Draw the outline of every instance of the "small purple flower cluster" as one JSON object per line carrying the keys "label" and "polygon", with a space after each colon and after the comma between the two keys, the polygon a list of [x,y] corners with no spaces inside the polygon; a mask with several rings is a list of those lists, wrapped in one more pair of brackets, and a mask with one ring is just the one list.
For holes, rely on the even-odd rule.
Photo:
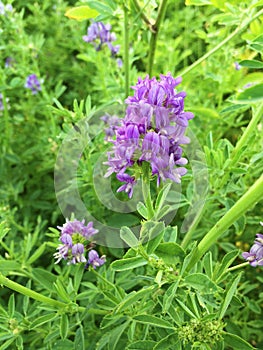
{"label": "small purple flower cluster", "polygon": [[[4,104],[4,100],[3,100],[4,98],[2,93],[0,93],[0,116],[3,110],[4,112],[5,107]],[[5,102],[7,107],[8,110],[10,107],[8,103],[9,99],[7,98],[5,98]]]}
{"label": "small purple flower cluster", "polygon": [[104,24],[101,22],[94,22],[89,26],[87,30],[87,34],[82,37],[84,41],[89,43],[93,43],[97,51],[101,50],[103,43],[107,45],[111,52],[112,56],[114,56],[119,52],[120,46],[118,45],[114,46],[113,47],[112,42],[116,41],[116,35],[112,32],[111,31],[111,25],[109,24]]}
{"label": "small purple flower cluster", "polygon": [[9,12],[12,12],[13,10],[13,8],[11,4],[8,4],[4,5],[1,0],[0,2],[0,15],[5,15]]}
{"label": "small purple flower cluster", "polygon": [[[182,80],[180,77],[175,79],[169,72],[167,75],[160,75],[160,82],[154,76],[151,80],[147,75],[145,79],[139,78],[137,85],[132,87],[135,91],[134,96],[128,97],[125,101],[128,105],[125,116],[122,120],[122,125],[115,130],[116,139],[113,143],[113,148],[108,154],[108,161],[104,164],[109,166],[106,177],[115,172],[118,180],[125,183],[117,191],[126,191],[131,199],[138,174],[138,168],[144,161],[150,164],[153,176],[157,175],[157,186],[162,181],[169,179],[180,184],[181,178],[188,171],[182,165],[186,164],[187,160],[182,157],[182,149],[180,145],[185,144],[190,142],[189,138],[185,136],[185,132],[188,125],[188,120],[194,117],[193,113],[184,111],[184,99],[187,93],[175,91],[175,87],[180,84]],[[129,173],[125,172],[129,169]]]}
{"label": "small purple flower cluster", "polygon": [[[68,261],[68,265],[82,263],[86,263],[86,267],[92,265],[95,269],[105,263],[105,256],[99,257],[99,256],[96,250],[90,249],[93,245],[89,246],[89,242],[94,235],[99,231],[93,228],[93,222],[89,222],[86,226],[85,224],[85,220],[79,221],[78,220],[70,221],[66,220],[66,223],[62,227],[58,226],[61,231],[60,241],[63,243],[57,247],[58,252],[53,255],[57,259],[56,263],[58,263],[63,259]],[[85,253],[88,248],[88,261],[85,256]]]}
{"label": "small purple flower cluster", "polygon": [[32,92],[32,94],[37,94],[40,90],[41,92],[41,87],[40,82],[35,74],[32,74],[27,77],[26,82],[24,86],[26,88],[30,89]]}
{"label": "small purple flower cluster", "polygon": [[4,109],[3,99],[3,95],[0,93],[0,111],[3,111]]}
{"label": "small purple flower cluster", "polygon": [[[249,252],[243,252],[242,254],[243,258],[247,260],[250,264],[250,265],[254,267],[259,266],[263,266],[263,234],[258,234],[260,233],[256,234],[256,238]],[[263,226],[263,222],[259,223]]]}
{"label": "small purple flower cluster", "polygon": [[115,115],[110,115],[107,113],[100,118],[104,123],[105,125],[106,126],[104,130],[106,135],[105,138],[106,141],[110,141],[115,134],[115,132],[120,125],[121,123],[121,121],[119,117]]}

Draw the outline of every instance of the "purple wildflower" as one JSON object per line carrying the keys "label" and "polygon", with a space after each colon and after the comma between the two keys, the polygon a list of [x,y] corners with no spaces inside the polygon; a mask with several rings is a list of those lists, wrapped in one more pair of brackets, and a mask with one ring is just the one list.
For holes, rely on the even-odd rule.
{"label": "purple wildflower", "polygon": [[242,67],[238,62],[234,62],[234,66],[236,70],[240,70]]}
{"label": "purple wildflower", "polygon": [[[168,179],[180,183],[181,177],[187,172],[183,165],[187,164],[187,160],[182,157],[182,150],[181,145],[191,141],[185,136],[185,132],[188,125],[188,121],[194,117],[192,113],[184,111],[184,99],[187,93],[183,92],[177,93],[175,87],[183,81],[180,77],[175,79],[169,72],[167,75],[160,75],[160,82],[155,77],[151,79],[148,76],[144,79],[139,78],[136,86],[132,87],[135,91],[133,96],[129,96],[126,100],[128,106],[121,125],[117,127],[115,131],[116,139],[113,143],[113,147],[108,153],[108,160],[105,164],[109,166],[105,177],[109,176],[113,173],[116,173],[117,179],[126,183],[117,190],[127,192],[131,198],[134,186],[138,177],[138,166],[142,166],[142,162],[146,162],[150,164],[153,175],[157,175],[157,184]],[[137,169],[135,177],[135,168]],[[126,172],[129,168],[129,174]]]}
{"label": "purple wildflower", "polygon": [[100,118],[104,123],[106,127],[104,130],[106,135],[105,138],[106,141],[110,141],[113,135],[114,136],[115,134],[116,129],[117,131],[118,126],[120,126],[121,122],[120,118],[114,115],[112,115],[112,116],[106,113],[105,115]]}
{"label": "purple wildflower", "polygon": [[32,93],[33,94],[37,94],[39,90],[40,92],[41,90],[41,86],[39,81],[36,75],[34,74],[32,74],[27,77],[26,82],[24,86],[26,88],[31,89]]}
{"label": "purple wildflower", "polygon": [[111,25],[109,24],[104,24],[101,22],[94,22],[89,26],[87,30],[87,34],[82,37],[85,42],[92,43],[97,51],[101,50],[103,43],[107,45],[111,52],[112,56],[114,56],[119,52],[120,46],[118,45],[114,46],[113,47],[112,42],[116,41],[116,37],[114,33],[111,32]]}
{"label": "purple wildflower", "polygon": [[90,248],[89,241],[93,235],[95,235],[99,231],[93,228],[93,222],[89,222],[86,226],[85,224],[85,220],[80,221],[76,220],[72,221],[66,220],[66,223],[62,227],[58,226],[61,232],[60,240],[62,244],[59,245],[57,249],[58,251],[53,255],[57,259],[56,263],[60,262],[63,259],[68,261],[68,264],[75,264],[88,262],[85,256],[85,251]]}
{"label": "purple wildflower", "polygon": [[[3,95],[4,94],[0,93],[0,115],[3,110],[4,110],[5,106],[3,99],[4,99]],[[9,99],[7,98],[5,98],[5,102],[7,107],[8,110],[10,107],[8,103]]]}
{"label": "purple wildflower", "polygon": [[88,254],[88,262],[86,266],[87,268],[90,264],[95,270],[98,267],[102,266],[105,262],[106,260],[104,255],[100,257],[99,258],[99,254],[94,250],[90,250]]}
{"label": "purple wildflower", "polygon": [[11,4],[8,4],[4,5],[1,0],[0,2],[0,15],[4,15],[8,12],[12,12],[13,10],[13,8]]}
{"label": "purple wildflower", "polygon": [[0,92],[0,111],[3,111],[4,109],[3,100],[3,96]]}
{"label": "purple wildflower", "polygon": [[5,68],[7,68],[12,67],[14,60],[12,57],[7,57],[5,61]]}
{"label": "purple wildflower", "polygon": [[[243,258],[247,260],[250,264],[250,265],[254,267],[259,266],[263,266],[263,234],[258,234],[260,233],[256,234],[256,238],[249,252],[243,252],[242,254]],[[263,226],[263,222],[259,223]]]}

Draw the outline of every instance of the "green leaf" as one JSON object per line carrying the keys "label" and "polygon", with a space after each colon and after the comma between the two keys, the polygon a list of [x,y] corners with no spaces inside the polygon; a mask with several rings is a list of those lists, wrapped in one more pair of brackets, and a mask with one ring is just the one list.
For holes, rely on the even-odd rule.
{"label": "green leaf", "polygon": [[9,349],[10,348],[9,346],[13,343],[16,338],[12,335],[8,336],[13,338],[7,340],[6,342],[1,344],[1,350]]}
{"label": "green leaf", "polygon": [[263,84],[258,84],[246,89],[247,90],[245,90],[237,95],[236,99],[238,102],[251,103],[257,102],[263,99]]}
{"label": "green leaf", "polygon": [[222,303],[218,312],[218,319],[222,319],[223,318],[232,299],[236,290],[241,277],[242,271],[234,280],[232,283],[230,283],[227,289],[225,298],[224,299],[223,303]]}
{"label": "green leaf", "polygon": [[227,345],[231,348],[235,350],[248,350],[255,349],[254,347],[238,336],[234,334],[229,333],[225,333],[224,336],[224,340]]}
{"label": "green leaf", "polygon": [[80,326],[77,330],[75,335],[74,344],[74,349],[77,350],[85,350],[85,342],[83,328],[80,324]]}
{"label": "green leaf", "polygon": [[221,118],[218,112],[214,109],[212,109],[204,107],[191,107],[191,112],[192,112],[196,115],[201,117],[203,120],[203,118],[216,119],[221,119]]}
{"label": "green leaf", "polygon": [[213,265],[212,254],[211,252],[207,252],[203,258],[203,264],[206,275],[210,278],[212,278],[213,269]]}
{"label": "green leaf", "polygon": [[152,254],[158,246],[162,240],[163,238],[163,232],[162,232],[158,235],[153,239],[152,239],[147,243],[146,250],[148,254]]}
{"label": "green leaf", "polygon": [[164,242],[173,242],[175,243],[177,239],[177,226],[168,226],[165,228],[164,235]]}
{"label": "green leaf", "polygon": [[176,243],[172,242],[163,242],[165,243],[160,243],[158,247],[155,251],[155,253],[158,257],[162,258],[165,263],[170,264],[175,264],[178,262],[178,258],[180,259],[184,258],[185,254],[185,252],[181,247],[181,246]]}
{"label": "green leaf", "polygon": [[63,314],[61,315],[60,326],[60,335],[63,340],[67,338],[68,331],[69,327],[69,323],[67,314]]}
{"label": "green leaf", "polygon": [[33,254],[27,261],[28,264],[30,265],[35,261],[44,253],[46,246],[45,242],[44,244],[41,245]]}
{"label": "green leaf", "polygon": [[66,11],[65,16],[71,19],[76,19],[74,20],[82,21],[88,19],[97,17],[99,14],[98,10],[92,9],[88,6],[78,6],[80,7],[76,7],[69,9],[70,10]]}
{"label": "green leaf", "polygon": [[137,205],[137,210],[140,215],[145,219],[147,219],[148,215],[148,211],[145,205],[143,204],[145,203],[139,202]]}
{"label": "green leaf", "polygon": [[163,313],[167,313],[167,312],[170,308],[172,301],[173,301],[176,294],[177,289],[179,285],[179,279],[169,287],[165,293],[163,298],[163,302],[162,311]]}
{"label": "green leaf", "polygon": [[170,183],[169,183],[163,187],[160,191],[158,195],[156,200],[155,207],[156,211],[158,212],[160,208],[162,208],[163,205],[170,190],[172,184]]}
{"label": "green leaf", "polygon": [[181,300],[177,299],[175,299],[176,301],[185,312],[187,314],[192,318],[196,319],[197,317]]}
{"label": "green leaf", "polygon": [[186,6],[198,6],[211,5],[211,1],[209,0],[186,0],[185,3]]}
{"label": "green leaf", "polygon": [[205,274],[199,273],[192,273],[194,274],[189,274],[189,275],[185,277],[184,281],[186,285],[190,286],[195,289],[204,294],[211,294],[215,293],[218,289],[217,285],[207,276]]}
{"label": "green leaf", "polygon": [[263,68],[263,62],[256,60],[242,60],[242,61],[238,63],[243,67],[252,68]]}
{"label": "green leaf", "polygon": [[160,350],[173,349],[177,349],[178,337],[177,335],[172,333],[173,334],[170,334],[160,341],[154,346],[153,350]]}
{"label": "green leaf", "polygon": [[[74,343],[71,341],[67,339],[63,340],[59,340],[52,345],[52,350],[70,350],[74,349]],[[55,335],[55,332],[54,333]]]}
{"label": "green leaf", "polygon": [[170,329],[174,329],[170,322],[167,321],[154,316],[146,315],[142,314],[144,315],[137,315],[132,318],[138,322],[145,324],[149,324],[149,325],[157,327]]}
{"label": "green leaf", "polygon": [[17,261],[12,261],[6,260],[2,259],[4,260],[0,260],[0,271],[5,272],[16,271],[20,270],[21,266],[22,265],[16,262]]}
{"label": "green leaf", "polygon": [[131,258],[119,260],[114,261],[111,265],[112,269],[118,271],[123,271],[135,268],[146,265],[148,261],[141,257],[133,257],[135,258]]}
{"label": "green leaf", "polygon": [[5,227],[7,223],[4,221],[0,223],[0,241],[2,241],[8,232],[9,232],[10,228]]}
{"label": "green leaf", "polygon": [[119,340],[122,334],[128,326],[130,322],[131,321],[127,321],[123,324],[122,324],[114,329],[113,328],[110,332],[109,343],[109,349],[115,350],[117,345],[118,345]]}
{"label": "green leaf", "polygon": [[149,287],[144,289],[142,289],[137,292],[134,291],[132,292],[128,295],[125,298],[118,306],[116,310],[117,313],[119,313],[126,309],[135,303],[139,300],[147,296],[151,299],[151,295],[154,289],[156,289],[156,287],[152,286]]}
{"label": "green leaf", "polygon": [[15,311],[15,301],[14,294],[11,294],[10,298],[9,296],[8,306],[8,310],[9,316],[11,319],[14,315]]}
{"label": "green leaf", "polygon": [[128,346],[127,350],[152,350],[154,347],[156,343],[156,342],[148,340],[144,340],[140,341],[137,341],[132,344]]}
{"label": "green leaf", "polygon": [[219,283],[221,277],[224,275],[227,269],[237,257],[239,254],[239,250],[233,250],[225,255],[222,261],[215,269],[212,279]]}
{"label": "green leaf", "polygon": [[34,268],[32,271],[33,278],[43,287],[48,290],[54,292],[54,285],[53,285],[57,278],[57,277],[48,271],[44,270],[41,268]]}
{"label": "green leaf", "polygon": [[125,226],[121,228],[120,232],[120,236],[124,242],[128,244],[128,246],[132,247],[136,246],[134,247],[138,246],[139,243],[138,240],[134,234],[129,227]]}
{"label": "green leaf", "polygon": [[48,313],[48,314],[41,316],[36,319],[31,323],[30,328],[31,330],[40,326],[56,318],[57,317],[57,313]]}
{"label": "green leaf", "polygon": [[71,302],[70,298],[64,287],[63,283],[58,279],[57,280],[54,284],[54,286],[57,292],[59,297],[65,302]]}

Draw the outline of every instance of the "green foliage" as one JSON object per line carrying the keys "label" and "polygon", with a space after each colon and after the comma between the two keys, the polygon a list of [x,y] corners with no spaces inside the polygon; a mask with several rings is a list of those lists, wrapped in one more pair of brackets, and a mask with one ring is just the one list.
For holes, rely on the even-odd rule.
{"label": "green foliage", "polygon": [[[167,1],[167,8],[159,27],[152,70],[155,76],[169,71],[175,76],[183,75],[182,89],[187,91],[185,110],[194,112],[195,117],[191,122],[191,133],[199,140],[183,147],[189,161],[188,174],[184,177],[180,188],[169,183],[157,188],[151,181],[152,207],[141,198],[130,203],[125,194],[117,194],[115,199],[124,205],[125,211],[114,211],[111,194],[120,186],[116,179],[111,179],[109,189],[102,199],[93,179],[107,168],[97,167],[108,150],[103,123],[100,118],[108,110],[123,117],[125,110],[119,111],[125,99],[125,86],[129,76],[130,85],[135,85],[139,76],[144,77],[149,71],[149,52],[160,7],[163,1],[68,1],[60,0],[28,1],[12,1],[13,10],[0,15],[0,90],[3,106],[0,110],[0,182],[0,278],[1,282],[0,329],[1,349],[62,349],[117,350],[121,349],[188,350],[193,349],[234,350],[263,348],[262,309],[263,301],[261,269],[247,266],[238,274],[235,270],[242,266],[241,251],[248,251],[262,220],[262,207],[258,203],[243,215],[239,215],[189,270],[189,265],[198,252],[198,243],[249,189],[262,174],[262,94],[263,86],[262,62],[263,42],[262,1],[237,1],[205,0]],[[70,147],[78,142],[88,145],[79,157],[75,181],[68,183],[68,193],[76,188],[89,213],[101,223],[117,229],[120,245],[99,246],[99,252],[107,255],[107,263],[98,269],[84,269],[82,265],[55,264],[54,254],[58,245],[59,231],[53,228],[64,223],[57,201],[62,193],[54,190],[54,169],[61,146],[65,140],[69,140],[68,161],[72,155]],[[83,39],[91,18],[110,23],[120,49],[118,56],[126,63],[120,68],[107,48],[98,51]],[[24,85],[28,74],[36,74],[41,82],[41,91],[34,96]],[[70,199],[62,205],[61,210],[75,208]],[[128,37],[124,27],[124,6],[128,16]],[[244,30],[228,41],[224,41],[240,26]],[[5,286],[6,278],[15,282],[18,289]],[[206,59],[195,66],[190,66],[206,53]],[[200,170],[198,180],[194,169],[207,169],[208,175]],[[206,186],[208,180],[210,186],[199,194],[198,190]],[[6,58],[11,58],[10,65],[5,66]],[[60,181],[68,178],[65,172]],[[125,47],[125,36],[129,41]]]}

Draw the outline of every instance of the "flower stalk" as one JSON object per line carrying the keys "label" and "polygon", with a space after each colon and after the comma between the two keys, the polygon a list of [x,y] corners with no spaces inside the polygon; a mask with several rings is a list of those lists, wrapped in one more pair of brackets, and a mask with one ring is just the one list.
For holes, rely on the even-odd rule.
{"label": "flower stalk", "polygon": [[[253,115],[251,120],[245,130],[240,139],[237,143],[235,148],[232,153],[231,158],[229,163],[227,163],[227,168],[230,169],[237,163],[240,158],[242,148],[248,145],[249,140],[251,137],[255,129],[263,114],[263,103],[262,103],[260,104],[259,104],[258,108],[253,111]],[[225,173],[220,184],[220,187],[223,187],[226,182],[228,178],[228,173]]]}
{"label": "flower stalk", "polygon": [[124,16],[124,61],[125,81],[125,96],[126,98],[129,94],[130,85],[129,68],[130,70],[129,63],[129,30],[128,13],[128,9],[125,1],[123,6]]}
{"label": "flower stalk", "polygon": [[178,75],[183,76],[185,75],[191,71],[216,52],[220,49],[227,43],[246,29],[247,26],[256,19],[263,15],[263,9],[259,11],[253,16],[244,21],[240,26],[236,28],[234,32],[233,32],[221,42],[216,46],[204,55],[201,57],[191,65],[186,68]]}
{"label": "flower stalk", "polygon": [[254,184],[235,204],[214,226],[205,236],[200,242],[196,248],[191,260],[188,265],[188,270],[190,270],[200,259],[206,252],[229,227],[241,216],[248,210],[252,208],[256,203],[262,199],[263,195],[263,174]]}
{"label": "flower stalk", "polygon": [[153,69],[154,59],[156,48],[157,41],[160,28],[162,22],[165,14],[168,2],[168,0],[163,0],[160,5],[156,21],[152,26],[151,36],[150,41],[149,56],[148,67],[148,71],[150,78],[152,75]]}
{"label": "flower stalk", "polygon": [[39,293],[36,292],[13,281],[12,281],[0,273],[0,285],[4,285],[4,286],[17,292],[24,295],[41,302],[49,305],[58,309],[65,308],[69,305],[68,304],[55,300],[49,297],[44,296]]}

